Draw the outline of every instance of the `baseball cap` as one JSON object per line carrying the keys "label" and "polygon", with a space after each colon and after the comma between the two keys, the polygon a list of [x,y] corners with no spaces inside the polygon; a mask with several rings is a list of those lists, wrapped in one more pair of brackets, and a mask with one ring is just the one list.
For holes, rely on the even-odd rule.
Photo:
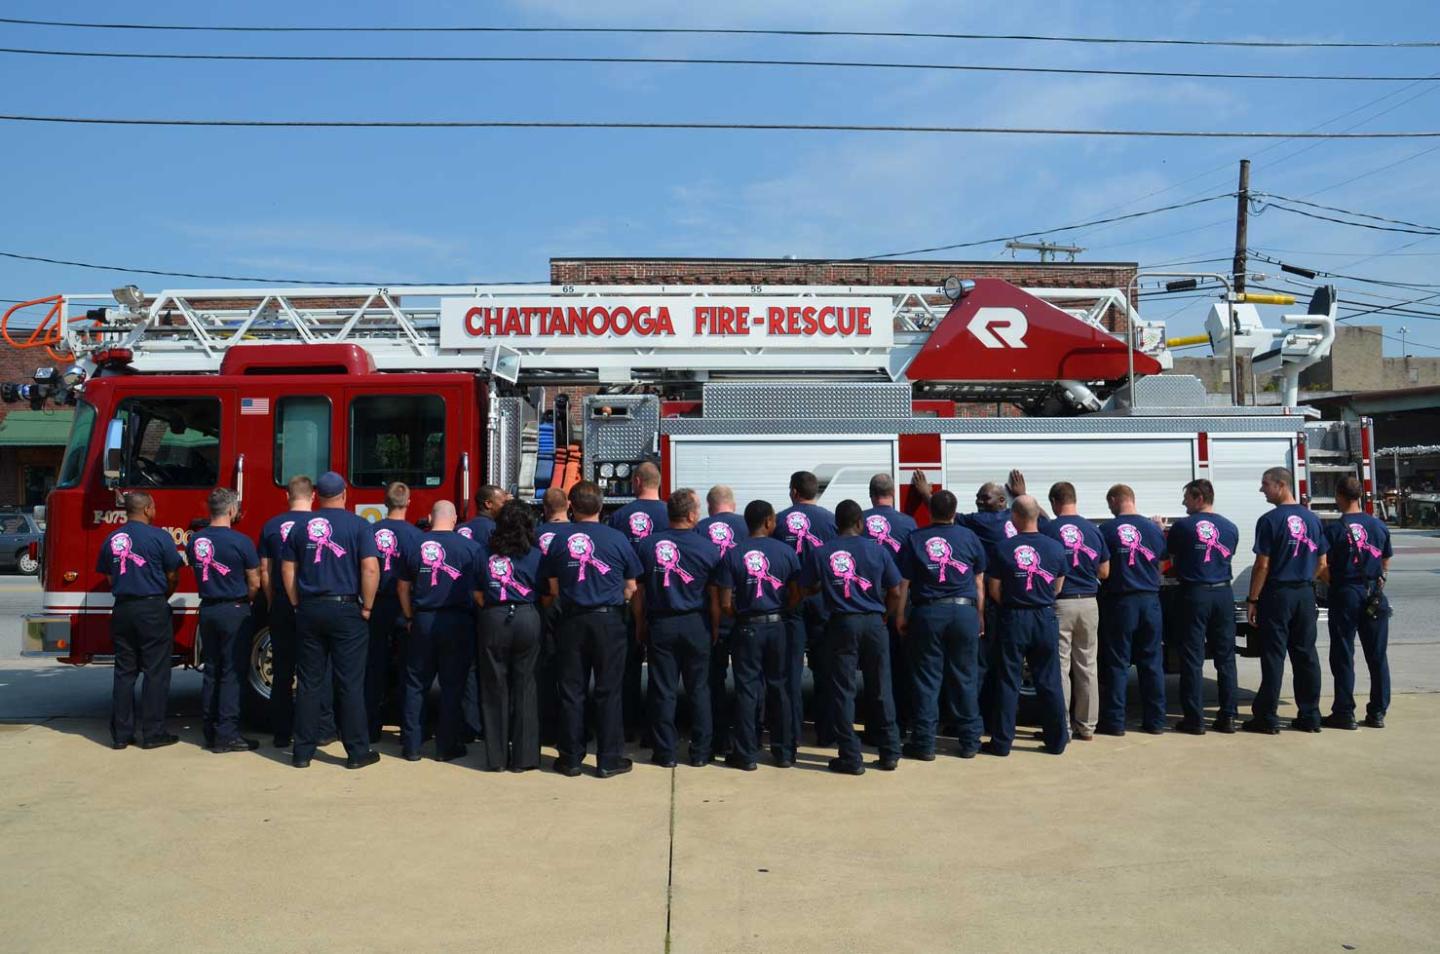
{"label": "baseball cap", "polygon": [[328,471],[320,476],[315,484],[317,495],[324,498],[337,497],[345,492],[346,484],[343,478],[337,473],[333,471]]}

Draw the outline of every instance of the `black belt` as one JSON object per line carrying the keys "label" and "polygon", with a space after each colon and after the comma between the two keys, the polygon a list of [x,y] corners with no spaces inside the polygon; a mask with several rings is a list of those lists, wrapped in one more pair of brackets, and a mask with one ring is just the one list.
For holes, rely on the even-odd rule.
{"label": "black belt", "polygon": [[943,597],[941,598],[932,599],[921,601],[916,599],[915,604],[918,607],[933,605],[952,605],[971,606],[975,605],[975,600],[970,598],[962,597]]}
{"label": "black belt", "polygon": [[1026,604],[1002,604],[1001,608],[1004,610],[1024,610],[1028,611],[1049,610],[1054,610],[1053,604],[1032,605]]}
{"label": "black belt", "polygon": [[359,603],[360,597],[356,595],[343,595],[325,594],[323,595],[303,595],[300,603],[313,602]]}
{"label": "black belt", "polygon": [[1304,587],[1309,587],[1313,588],[1313,581],[1307,580],[1303,581],[1267,581],[1263,589],[1269,589],[1273,588],[1282,589],[1292,589]]}
{"label": "black belt", "polygon": [[201,598],[200,603],[201,607],[209,606],[232,605],[248,605],[249,600],[242,597],[235,597],[233,598]]}
{"label": "black belt", "polygon": [[572,616],[591,614],[617,613],[623,611],[623,605],[617,605],[583,606],[576,604],[572,604],[564,610],[564,614]]}
{"label": "black belt", "polygon": [[678,610],[652,611],[647,614],[650,619],[670,619],[694,615],[698,615],[703,611],[699,608],[688,610]]}
{"label": "black belt", "polygon": [[779,622],[783,621],[785,617],[779,612],[771,612],[769,613],[764,613],[742,614],[737,617],[737,623],[742,624],[769,623]]}
{"label": "black belt", "polygon": [[139,596],[131,595],[120,595],[115,597],[115,605],[121,605],[127,603],[150,600],[168,599],[168,597],[162,594],[156,594],[152,595]]}
{"label": "black belt", "polygon": [[1220,589],[1232,587],[1232,581],[1218,582],[1188,581],[1181,581],[1181,586],[1199,589]]}
{"label": "black belt", "polygon": [[852,611],[836,610],[828,614],[832,617],[854,617],[883,616],[883,611]]}
{"label": "black belt", "polygon": [[1063,592],[1056,597],[1057,600],[1068,600],[1091,599],[1095,599],[1098,594],[1094,592],[1086,593],[1067,593]]}
{"label": "black belt", "polygon": [[487,602],[485,606],[481,608],[484,611],[499,609],[508,609],[513,610],[521,608],[535,608],[535,603],[531,602],[513,601],[505,602]]}

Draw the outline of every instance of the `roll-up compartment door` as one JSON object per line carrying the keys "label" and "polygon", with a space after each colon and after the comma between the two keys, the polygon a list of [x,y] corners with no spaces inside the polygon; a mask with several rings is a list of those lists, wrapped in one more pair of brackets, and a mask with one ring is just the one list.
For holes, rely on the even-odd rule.
{"label": "roll-up compartment door", "polygon": [[878,472],[895,473],[896,440],[892,437],[810,438],[763,438],[750,435],[705,436],[671,437],[670,487],[692,487],[703,496],[714,484],[726,484],[734,490],[737,507],[741,512],[751,499],[767,499],[778,511],[789,505],[789,479],[793,471],[806,470],[816,473],[821,485],[820,504],[833,509],[838,502],[849,497],[868,507],[868,482]]}

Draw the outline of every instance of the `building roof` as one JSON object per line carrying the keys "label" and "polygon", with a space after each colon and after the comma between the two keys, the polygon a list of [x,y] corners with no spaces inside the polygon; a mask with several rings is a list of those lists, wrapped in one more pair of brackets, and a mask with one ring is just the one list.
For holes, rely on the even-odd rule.
{"label": "building roof", "polygon": [[8,412],[0,423],[0,446],[64,446],[67,442],[73,416],[73,408],[58,408],[45,410],[13,410]]}

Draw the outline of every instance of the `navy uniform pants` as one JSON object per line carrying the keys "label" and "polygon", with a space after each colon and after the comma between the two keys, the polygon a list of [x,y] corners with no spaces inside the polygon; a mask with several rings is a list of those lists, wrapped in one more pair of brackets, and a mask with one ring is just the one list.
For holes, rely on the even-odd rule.
{"label": "navy uniform pants", "polygon": [[[823,600],[818,596],[810,596],[785,615],[786,637],[786,685],[790,716],[788,733],[789,757],[794,760],[804,723],[803,676],[807,661],[812,674],[813,694],[812,703],[817,745],[833,744],[828,703],[830,692],[824,668],[826,660],[825,641],[826,624]],[[767,706],[780,704],[773,696],[767,702]]]}
{"label": "navy uniform pants", "polygon": [[824,665],[829,681],[829,706],[839,759],[858,766],[863,760],[859,738],[855,731],[857,669],[863,671],[867,703],[876,717],[870,730],[875,738],[881,759],[899,759],[901,747],[892,689],[888,630],[881,614],[833,613],[828,621],[825,639],[829,653]]}
{"label": "navy uniform pants", "polygon": [[1176,642],[1180,661],[1180,689],[1183,717],[1188,723],[1200,724],[1204,717],[1203,668],[1207,652],[1214,660],[1218,694],[1218,717],[1233,719],[1238,714],[1235,645],[1235,610],[1233,592],[1229,583],[1214,585],[1183,583],[1176,597],[1174,608],[1177,616],[1171,631]]}
{"label": "navy uniform pants", "polygon": [[244,669],[250,648],[253,629],[251,606],[248,600],[242,600],[201,604],[198,623],[204,669],[201,693],[204,736],[208,745],[223,745],[235,741],[239,735],[241,673]]}
{"label": "navy uniform pants", "polygon": [[1014,739],[1016,718],[1024,667],[1028,664],[1042,721],[1042,731],[1046,750],[1054,754],[1062,754],[1067,746],[1069,720],[1060,679],[1058,650],[1059,636],[1058,618],[1053,606],[1033,607],[1001,607],[997,615],[998,635],[996,656],[993,661],[996,673],[994,727],[990,743],[997,754],[1008,755]]}
{"label": "navy uniform pants", "polygon": [[712,717],[709,680],[711,636],[708,626],[700,611],[664,616],[653,616],[649,621],[646,653],[649,663],[650,728],[654,739],[654,756],[660,760],[675,760],[678,744],[676,714],[678,692],[682,680],[690,704],[691,724],[689,756],[692,761],[708,761],[711,753],[712,737]]}
{"label": "navy uniform pants", "polygon": [[[993,735],[995,730],[994,719],[997,699],[996,695],[999,672],[1001,647],[999,639],[1000,617],[1000,605],[990,601],[985,607],[985,636],[981,637],[977,657],[977,682],[979,686],[979,702],[985,735]],[[958,723],[958,702],[955,702],[956,715]]]}
{"label": "navy uniform pants", "polygon": [[1287,653],[1294,669],[1294,695],[1298,710],[1297,722],[1307,726],[1320,724],[1319,700],[1321,687],[1321,672],[1316,645],[1316,605],[1313,587],[1309,582],[1269,584],[1262,591],[1257,608],[1257,626],[1261,647],[1261,685],[1253,701],[1252,710],[1256,719],[1269,726],[1278,725],[1277,710]]}
{"label": "navy uniform pants", "polygon": [[534,604],[491,602],[478,613],[479,651],[477,663],[482,682],[481,706],[485,732],[485,768],[496,771],[507,768],[519,771],[540,766],[540,739],[536,670],[541,651],[541,614]]}
{"label": "navy uniform pants", "polygon": [[[277,743],[289,744],[294,732],[295,686],[298,667],[299,645],[295,611],[282,592],[269,609],[269,634],[271,657],[271,691],[268,709],[272,733]],[[319,733],[321,738],[334,738],[335,733],[333,673],[327,659],[325,680],[332,686],[331,691],[323,694],[321,700]]]}
{"label": "navy uniform pants", "polygon": [[404,623],[398,597],[393,593],[386,595],[377,595],[368,624],[369,637],[364,688],[368,732],[372,741],[378,740],[382,725],[384,704],[390,684],[391,665]]}
{"label": "navy uniform pants", "polygon": [[571,606],[564,609],[556,633],[557,688],[561,711],[561,728],[558,749],[560,762],[577,765],[583,761],[586,749],[585,722],[586,691],[593,673],[593,699],[598,768],[617,768],[623,755],[624,735],[622,690],[628,638],[620,606],[591,608]]}
{"label": "navy uniform pants", "polygon": [[732,752],[746,762],[757,762],[759,750],[759,717],[763,700],[768,692],[769,701],[765,708],[769,715],[771,750],[776,759],[790,759],[794,748],[791,733],[792,715],[787,677],[788,634],[785,621],[777,618],[754,617],[750,619],[740,618],[735,621],[730,638],[735,690],[732,730]]}
{"label": "navy uniform pants", "polygon": [[475,637],[474,618],[467,606],[434,610],[416,609],[406,644],[406,671],[401,734],[402,749],[407,753],[419,752],[423,742],[423,712],[425,697],[438,674],[440,689],[440,699],[435,732],[436,750],[439,757],[444,758],[461,744],[460,735],[463,724],[463,701],[466,683],[474,663]]}
{"label": "navy uniform pants", "polygon": [[559,738],[560,710],[557,683],[556,646],[556,633],[560,616],[560,607],[553,602],[550,606],[537,606],[541,622],[541,646],[536,668],[536,684],[541,738],[543,744],[555,744]]}
{"label": "navy uniform pants", "polygon": [[1367,716],[1385,716],[1390,700],[1390,676],[1387,657],[1388,641],[1388,601],[1382,592],[1381,599],[1387,614],[1378,618],[1369,617],[1364,610],[1367,594],[1366,585],[1331,586],[1329,593],[1328,622],[1330,640],[1329,663],[1335,684],[1332,711],[1337,715],[1353,716],[1355,711],[1354,688],[1354,648],[1357,632],[1370,675],[1370,695],[1366,710]]}
{"label": "navy uniform pants", "polygon": [[142,598],[117,598],[111,619],[111,631],[114,653],[111,730],[114,742],[131,742],[135,736],[134,686],[140,673],[144,675],[141,697],[140,727],[146,739],[165,734],[165,714],[171,677],[171,663],[174,636],[171,609],[165,595]]}
{"label": "navy uniform pants", "polygon": [[332,692],[330,673],[332,669],[339,732],[349,757],[357,758],[369,752],[364,693],[364,682],[369,633],[359,603],[317,599],[303,600],[295,615],[298,633],[298,664],[299,686],[295,717],[294,758],[299,760],[312,758],[320,737],[323,698]]}
{"label": "navy uniform pants", "polygon": [[906,646],[915,704],[910,743],[922,752],[934,752],[939,716],[939,703],[942,687],[947,687],[958,711],[959,743],[962,750],[978,749],[982,727],[979,704],[979,616],[975,605],[936,602],[915,605],[910,616]]}
{"label": "navy uniform pants", "polygon": [[1101,695],[1098,729],[1123,730],[1125,726],[1129,667],[1133,663],[1138,671],[1142,710],[1142,723],[1145,728],[1164,727],[1166,717],[1162,617],[1158,595],[1154,592],[1129,592],[1103,596],[1100,602],[1100,633],[1099,676]]}
{"label": "navy uniform pants", "polygon": [[722,618],[719,625],[718,638],[711,644],[709,671],[709,689],[711,705],[712,751],[721,755],[729,753],[733,747],[731,715],[732,711],[731,702],[727,688],[727,674],[731,666],[733,621],[728,618]]}

